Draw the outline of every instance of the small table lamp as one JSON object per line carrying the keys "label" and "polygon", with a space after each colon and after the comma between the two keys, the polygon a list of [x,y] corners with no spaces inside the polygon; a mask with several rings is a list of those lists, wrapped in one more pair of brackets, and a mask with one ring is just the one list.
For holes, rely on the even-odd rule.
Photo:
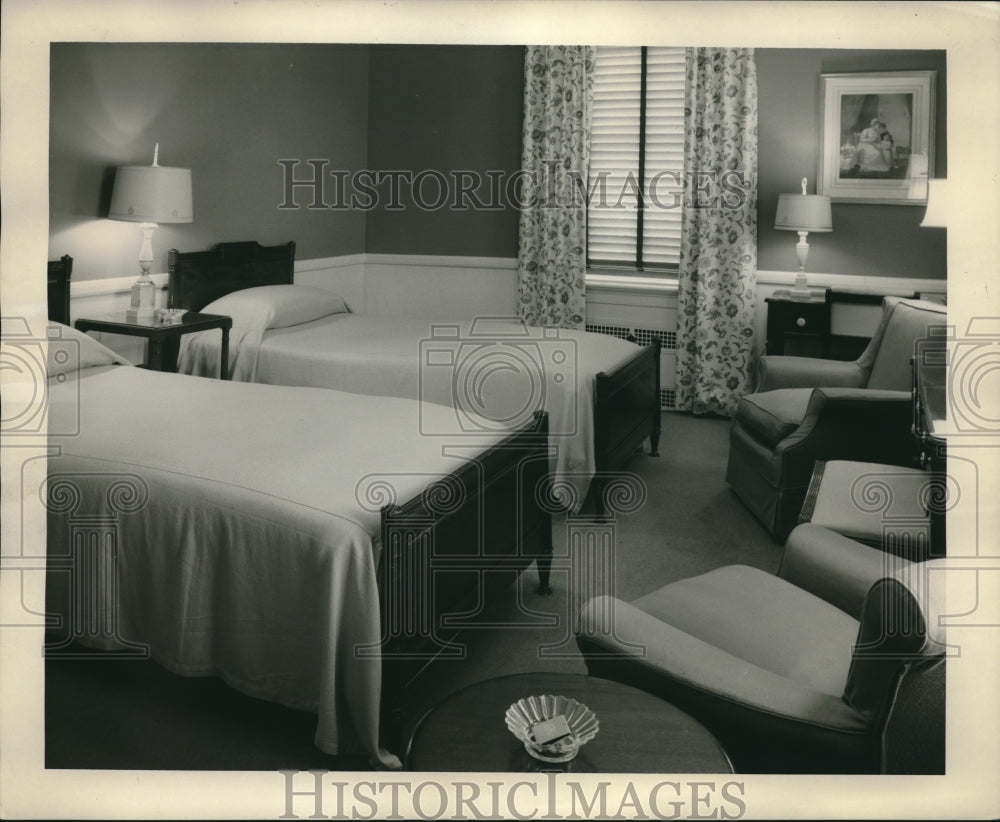
{"label": "small table lamp", "polygon": [[154,149],[153,165],[149,166],[122,166],[117,168],[109,215],[109,219],[142,223],[143,238],[139,256],[141,275],[131,288],[131,302],[126,315],[129,320],[153,318],[155,309],[155,285],[150,277],[150,267],[154,260],[152,245],[153,232],[158,223],[189,223],[193,221],[191,170],[185,168],[163,167],[158,165],[158,142]]}
{"label": "small table lamp", "polygon": [[947,179],[930,179],[928,183],[926,212],[920,226],[930,228],[946,228],[948,214],[947,191]]}
{"label": "small table lamp", "polygon": [[807,195],[807,178],[802,178],[802,194],[779,194],[775,223],[775,229],[798,231],[799,241],[796,246],[799,268],[793,288],[789,292],[793,299],[808,299],[811,295],[808,286],[805,267],[809,249],[807,238],[808,232],[832,232],[831,198],[826,195]]}

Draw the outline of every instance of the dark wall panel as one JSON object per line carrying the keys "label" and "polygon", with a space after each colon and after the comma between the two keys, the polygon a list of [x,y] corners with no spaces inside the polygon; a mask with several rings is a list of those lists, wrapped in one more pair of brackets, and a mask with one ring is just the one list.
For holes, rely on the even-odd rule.
{"label": "dark wall panel", "polygon": [[[369,168],[420,174],[427,171],[416,203],[409,195],[410,185],[401,181],[398,210],[388,202],[389,184],[381,186],[380,205],[368,213],[366,250],[370,253],[426,254],[516,257],[518,211],[503,204],[506,199],[488,185],[487,171],[495,171],[506,181],[520,166],[522,103],[523,48],[516,46],[392,46],[371,46],[368,149]],[[485,182],[475,190],[476,199],[489,208],[476,208],[472,196],[455,201],[459,186],[453,173],[467,170]],[[440,206],[441,182],[434,171],[444,175],[448,197]]]}

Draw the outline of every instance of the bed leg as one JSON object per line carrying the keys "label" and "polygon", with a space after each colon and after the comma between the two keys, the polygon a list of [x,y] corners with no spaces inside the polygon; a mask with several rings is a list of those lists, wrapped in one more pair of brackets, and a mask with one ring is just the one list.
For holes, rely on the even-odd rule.
{"label": "bed leg", "polygon": [[380,744],[393,751],[399,749],[406,712],[406,705],[404,701],[406,694],[404,684],[407,679],[407,672],[403,668],[403,662],[390,655],[382,660],[382,685],[380,715],[381,726],[380,733]]}
{"label": "bed leg", "polygon": [[659,427],[657,427],[649,434],[650,446],[650,456],[655,457],[659,457],[660,455],[658,449],[661,431]]}
{"label": "bed leg", "polygon": [[553,593],[550,583],[550,574],[552,559],[552,547],[550,543],[545,554],[541,555],[536,558],[536,565],[538,573],[539,581],[536,591],[537,594],[547,596]]}
{"label": "bed leg", "polygon": [[588,499],[585,503],[585,509],[589,504],[590,516],[596,520],[603,522],[607,521],[607,512],[606,507],[605,494],[608,483],[607,476],[603,476],[603,472],[599,472],[595,477],[591,484],[588,494]]}

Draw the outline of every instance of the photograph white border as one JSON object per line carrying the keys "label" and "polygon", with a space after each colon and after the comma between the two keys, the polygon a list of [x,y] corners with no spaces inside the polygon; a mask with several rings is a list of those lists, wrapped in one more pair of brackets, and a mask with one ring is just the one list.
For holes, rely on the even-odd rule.
{"label": "photograph white border", "polygon": [[[949,184],[956,193],[948,235],[948,321],[962,335],[973,318],[1000,319],[1000,182],[1000,54],[995,46],[1000,24],[997,3],[812,3],[642,2],[391,2],[232,0],[222,2],[6,0],[2,5],[0,171],[6,208],[0,260],[4,313],[24,313],[39,327],[44,326],[45,296],[41,277],[31,276],[48,254],[48,186],[49,46],[58,41],[129,42],[291,42],[564,43],[625,44],[642,39],[653,45],[711,44],[765,48],[940,49],[947,50]],[[37,627],[0,628],[0,814],[5,818],[279,818],[284,810],[285,782],[281,772],[67,771],[44,769],[42,631]],[[929,777],[744,775],[747,818],[828,819],[995,818],[1000,808],[1000,689],[1000,624],[953,625],[948,637],[961,644],[961,656],[948,664],[948,774]],[[999,441],[967,436],[959,442],[961,458],[974,460],[982,481],[976,522],[957,516],[949,520],[949,543],[965,546],[969,570],[987,584],[985,604],[996,608],[1000,562]],[[18,521],[7,508],[2,519],[4,556],[21,548],[45,549],[44,511],[25,521],[24,544],[18,543]],[[5,502],[19,500],[19,467],[36,453],[30,448],[4,447],[2,451]],[[17,575],[5,575],[0,614],[18,607]],[[343,781],[407,778],[400,774],[343,773]],[[563,819],[569,807],[538,808],[536,819]],[[412,775],[452,783],[456,775]],[[966,592],[952,585],[956,604],[967,602]],[[477,780],[476,774],[463,774],[463,784]]]}
{"label": "photograph white border", "polygon": [[[820,75],[821,95],[820,164],[817,193],[830,196],[833,202],[926,205],[927,189],[926,181],[934,175],[936,71],[901,71]],[[840,179],[840,162],[841,100],[846,95],[870,95],[875,94],[913,94],[911,158],[923,155],[926,159],[926,167],[914,178],[908,172],[906,179]]]}

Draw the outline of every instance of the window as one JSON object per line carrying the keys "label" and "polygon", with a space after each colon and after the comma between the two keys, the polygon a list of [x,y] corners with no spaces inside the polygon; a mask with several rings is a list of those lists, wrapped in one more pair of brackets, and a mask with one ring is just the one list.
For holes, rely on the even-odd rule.
{"label": "window", "polygon": [[589,181],[588,230],[588,265],[656,272],[674,269],[679,265],[683,188],[685,49],[669,47],[597,47],[595,60]]}

